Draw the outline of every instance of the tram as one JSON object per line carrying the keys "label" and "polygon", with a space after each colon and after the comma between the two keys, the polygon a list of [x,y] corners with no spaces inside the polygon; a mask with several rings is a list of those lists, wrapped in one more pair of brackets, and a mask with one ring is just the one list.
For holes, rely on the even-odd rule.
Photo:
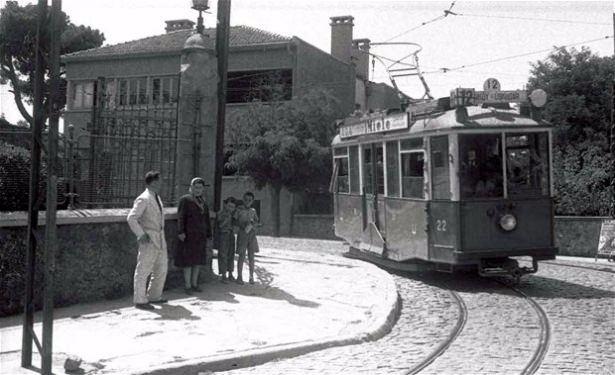
{"label": "tram", "polygon": [[[485,91],[461,88],[452,91],[450,97],[423,101],[411,104],[404,110],[398,109],[375,113],[354,115],[337,122],[338,133],[332,141],[334,167],[331,188],[334,198],[335,234],[350,245],[349,255],[370,260],[392,262],[410,269],[427,268],[451,272],[460,269],[477,269],[482,276],[509,275],[518,281],[522,275],[536,272],[539,260],[554,259],[558,249],[554,245],[553,184],[551,150],[553,128],[530,114],[547,101],[544,91],[536,90],[530,94],[522,90],[500,91],[498,81],[485,82]],[[532,267],[521,267],[514,257],[527,256],[532,258]],[[510,103],[520,104],[516,110]]]}

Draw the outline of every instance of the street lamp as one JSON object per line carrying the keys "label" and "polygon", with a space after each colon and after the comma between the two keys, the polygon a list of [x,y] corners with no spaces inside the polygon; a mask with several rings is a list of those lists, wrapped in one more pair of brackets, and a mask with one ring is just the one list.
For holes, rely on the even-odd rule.
{"label": "street lamp", "polygon": [[193,5],[192,9],[199,11],[199,14],[197,26],[197,31],[199,34],[203,34],[204,30],[202,12],[206,11],[210,8],[208,4],[208,0],[192,0]]}

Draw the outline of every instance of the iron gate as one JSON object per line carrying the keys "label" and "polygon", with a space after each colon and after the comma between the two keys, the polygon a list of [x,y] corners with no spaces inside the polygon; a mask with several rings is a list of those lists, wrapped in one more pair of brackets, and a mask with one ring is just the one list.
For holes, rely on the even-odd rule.
{"label": "iron gate", "polygon": [[[144,174],[150,170],[157,170],[161,172],[162,185],[160,194],[164,201],[172,204],[176,202],[175,191],[176,159],[178,142],[192,142],[178,139],[178,109],[177,100],[162,104],[116,105],[103,95],[98,95],[92,113],[92,120],[89,126],[89,134],[79,136],[74,142],[76,147],[73,160],[76,192],[81,206],[94,207],[130,207],[133,201],[144,189]],[[104,81],[99,80],[95,92],[105,92]]]}

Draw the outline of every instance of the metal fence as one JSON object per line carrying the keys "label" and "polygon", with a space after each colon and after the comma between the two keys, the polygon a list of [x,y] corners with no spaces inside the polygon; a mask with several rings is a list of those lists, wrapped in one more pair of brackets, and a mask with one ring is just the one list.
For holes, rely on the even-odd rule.
{"label": "metal fence", "polygon": [[[178,134],[178,107],[177,102],[153,106],[143,105],[107,107],[105,98],[100,98],[92,110],[92,121],[88,125],[89,133],[75,136],[72,127],[68,127],[60,137],[58,151],[58,208],[103,208],[130,207],[133,201],[144,189],[144,174],[151,169],[161,171],[162,184],[160,193],[168,204],[174,204],[177,199],[175,191],[177,149],[183,142],[192,147],[199,139],[179,139]],[[32,138],[30,129],[0,130],[0,211],[27,210],[30,169],[30,154]],[[46,142],[44,138],[40,184],[38,195],[44,209],[46,182]]]}
{"label": "metal fence", "polygon": [[162,182],[161,196],[171,203],[175,201],[174,187],[176,167],[176,158],[178,142],[185,142],[190,140],[179,140],[177,136],[177,105],[164,108],[141,106],[108,109],[100,108],[96,111],[90,134],[79,136],[74,142],[74,156],[70,162],[73,173],[73,180],[79,204],[91,207],[125,207],[130,206],[135,197],[143,190],[143,177],[148,170],[157,170],[161,172]]}

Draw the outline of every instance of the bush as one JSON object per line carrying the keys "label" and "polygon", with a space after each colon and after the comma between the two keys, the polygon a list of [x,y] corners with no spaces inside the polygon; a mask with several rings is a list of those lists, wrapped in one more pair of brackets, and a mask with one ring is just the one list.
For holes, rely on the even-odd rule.
{"label": "bush", "polygon": [[[30,168],[31,164],[30,155],[30,151],[22,147],[0,141],[0,211],[27,211],[28,207],[30,176]],[[45,195],[45,182],[46,170],[44,160],[41,163],[41,173],[38,192],[40,199],[43,203]]]}

